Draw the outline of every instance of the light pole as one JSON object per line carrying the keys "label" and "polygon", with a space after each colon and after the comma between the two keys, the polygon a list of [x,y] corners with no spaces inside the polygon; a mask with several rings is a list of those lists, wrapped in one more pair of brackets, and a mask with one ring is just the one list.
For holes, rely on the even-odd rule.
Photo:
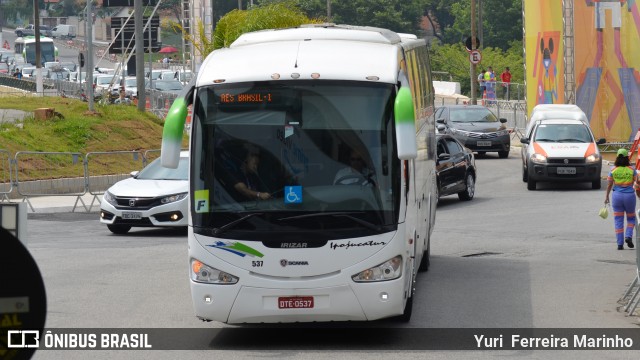
{"label": "light pole", "polygon": [[[479,44],[476,44],[476,0],[471,0],[471,50],[475,50]],[[471,102],[474,106],[477,104],[476,91],[476,65],[470,62],[471,98]]]}

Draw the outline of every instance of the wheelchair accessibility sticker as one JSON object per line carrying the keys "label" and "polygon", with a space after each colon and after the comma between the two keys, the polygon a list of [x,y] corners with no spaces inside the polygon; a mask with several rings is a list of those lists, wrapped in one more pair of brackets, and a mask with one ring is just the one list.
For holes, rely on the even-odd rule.
{"label": "wheelchair accessibility sticker", "polygon": [[302,186],[285,186],[284,191],[284,203],[287,204],[297,204],[302,203]]}

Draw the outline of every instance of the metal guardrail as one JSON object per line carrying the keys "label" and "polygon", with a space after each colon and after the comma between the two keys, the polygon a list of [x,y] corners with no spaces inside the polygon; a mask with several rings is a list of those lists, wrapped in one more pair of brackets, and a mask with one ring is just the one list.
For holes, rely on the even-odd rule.
{"label": "metal guardrail", "polygon": [[[82,154],[75,152],[44,152],[20,151],[15,154],[14,160],[15,168],[15,176],[18,193],[23,197],[23,202],[27,202],[33,212],[35,211],[28,197],[37,196],[47,196],[63,194],[69,196],[76,196],[79,198],[86,193],[86,187],[84,183],[70,179],[84,178],[86,173],[82,159]],[[65,177],[63,178],[55,177],[62,173]]]}
{"label": "metal guardrail", "polygon": [[[32,212],[36,211],[29,199],[38,196],[75,196],[76,200],[72,212],[81,204],[86,212],[90,212],[96,200],[100,201],[100,197],[110,186],[123,179],[129,177],[132,171],[140,170],[152,160],[159,156],[161,150],[133,151],[94,152],[84,154],[73,152],[42,152],[24,151],[16,152],[12,159],[9,151],[0,149],[0,201],[11,201],[10,198],[22,198],[22,202],[27,202]],[[82,197],[88,193],[93,195],[91,203],[86,205]]]}
{"label": "metal guardrail", "polygon": [[[117,182],[131,176],[131,172],[142,169],[147,164],[143,154],[139,151],[115,151],[113,152],[90,152],[85,155],[84,161],[85,167],[86,191],[93,196],[89,208],[90,210],[97,199],[100,203],[99,195],[103,195],[106,190]],[[92,165],[100,163],[99,167]]]}
{"label": "metal guardrail", "polygon": [[[627,315],[630,316],[634,315],[636,309],[640,303],[640,244],[638,243],[640,240],[640,234],[637,232],[640,231],[640,224],[637,224],[635,229],[636,251],[636,271],[635,277],[623,295],[618,301],[624,306],[624,310]],[[636,217],[640,217],[640,209],[636,213]]]}
{"label": "metal guardrail", "polygon": [[0,150],[0,202],[9,201],[9,195],[13,190],[13,179],[11,163],[11,157],[9,152],[5,150]]}

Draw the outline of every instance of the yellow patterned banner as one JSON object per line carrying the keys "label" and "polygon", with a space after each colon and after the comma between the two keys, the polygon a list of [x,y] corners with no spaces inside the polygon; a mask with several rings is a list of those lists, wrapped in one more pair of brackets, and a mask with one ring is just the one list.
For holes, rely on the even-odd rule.
{"label": "yellow patterned banner", "polygon": [[546,103],[564,103],[564,65],[563,30],[562,1],[556,0],[527,0],[524,2],[525,10],[526,78],[527,82],[527,102],[529,114],[535,105]]}
{"label": "yellow patterned banner", "polygon": [[632,141],[640,126],[640,74],[637,70],[640,66],[640,0],[595,0],[574,1],[575,57],[576,91],[576,104],[586,113],[596,137],[604,137],[609,142],[623,142]]}

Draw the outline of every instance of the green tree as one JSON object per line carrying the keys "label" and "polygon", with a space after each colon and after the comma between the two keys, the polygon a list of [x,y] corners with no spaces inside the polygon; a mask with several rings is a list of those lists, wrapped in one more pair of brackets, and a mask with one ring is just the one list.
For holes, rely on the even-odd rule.
{"label": "green tree", "polygon": [[293,0],[286,1],[274,2],[257,5],[248,10],[233,10],[228,13],[219,20],[212,39],[207,37],[203,22],[200,21],[196,24],[195,31],[190,34],[186,33],[180,24],[175,22],[170,22],[170,26],[176,31],[182,33],[185,40],[191,42],[196,52],[205,57],[216,48],[227,47],[241,35],[246,32],[275,28],[293,27],[308,23],[316,23],[321,21],[308,18],[296,5]]}
{"label": "green tree", "polygon": [[[478,9],[482,8],[483,46],[488,47],[498,47],[506,51],[513,40],[521,40],[523,36],[522,31],[522,0],[476,0]],[[428,0],[428,8],[433,10],[440,24],[444,34],[444,43],[454,43],[463,41],[471,35],[471,0]]]}
{"label": "green tree", "polygon": [[[471,83],[470,72],[470,66],[468,54],[463,43],[447,44],[443,45],[435,44],[431,47],[431,61],[432,69],[439,71],[447,72],[452,76],[452,81],[460,83],[462,93],[469,96]],[[491,65],[498,78],[504,67],[510,67],[512,75],[512,83],[524,83],[524,71],[522,57],[522,41],[512,41],[508,50],[503,52],[500,48],[495,48],[489,47],[482,49],[482,61],[477,67],[478,71]]]}
{"label": "green tree", "polygon": [[[330,0],[331,6],[331,23],[387,28],[397,32],[420,34],[419,24],[425,9],[425,4],[430,0]],[[297,7],[309,17],[325,21],[327,20],[327,0],[296,0]],[[282,0],[261,0],[260,4],[280,2]]]}
{"label": "green tree", "polygon": [[162,0],[158,8],[160,10],[170,11],[172,14],[177,20],[179,23],[182,19],[182,13],[181,0]]}

